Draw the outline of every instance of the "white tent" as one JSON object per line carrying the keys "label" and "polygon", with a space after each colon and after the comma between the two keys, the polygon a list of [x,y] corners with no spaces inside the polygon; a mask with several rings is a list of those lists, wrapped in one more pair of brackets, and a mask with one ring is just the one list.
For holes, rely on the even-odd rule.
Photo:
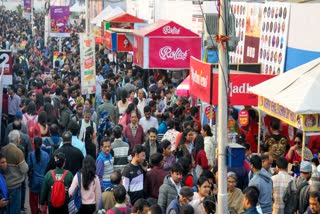
{"label": "white tent", "polygon": [[300,114],[315,114],[320,113],[320,100],[318,96],[320,89],[320,58],[319,58],[312,61],[291,70],[285,73],[250,88],[249,90],[253,93],[266,98],[287,108],[293,112]]}
{"label": "white tent", "polygon": [[107,7],[97,16],[91,21],[91,24],[98,25],[96,26],[101,26],[101,22],[104,20],[106,20],[114,16],[124,13],[124,11],[119,7],[113,8],[110,6]]}
{"label": "white tent", "polygon": [[70,8],[70,12],[84,12],[85,10],[85,5],[84,4],[82,5],[79,4],[79,2],[77,2],[71,7]]}

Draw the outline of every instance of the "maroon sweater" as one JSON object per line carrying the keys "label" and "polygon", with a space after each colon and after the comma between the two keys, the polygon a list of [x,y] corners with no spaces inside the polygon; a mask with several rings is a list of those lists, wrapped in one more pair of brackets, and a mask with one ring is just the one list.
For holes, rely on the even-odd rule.
{"label": "maroon sweater", "polygon": [[137,129],[136,135],[135,137],[133,136],[130,123],[124,128],[123,133],[124,137],[128,138],[129,143],[130,145],[130,149],[132,150],[134,146],[134,145],[138,144],[142,145],[144,141],[144,133],[143,129],[141,125],[137,124],[138,128]]}

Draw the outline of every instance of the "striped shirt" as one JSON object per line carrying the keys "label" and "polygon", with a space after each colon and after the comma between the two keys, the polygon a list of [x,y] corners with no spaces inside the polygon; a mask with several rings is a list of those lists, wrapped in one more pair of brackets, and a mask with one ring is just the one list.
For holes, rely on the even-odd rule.
{"label": "striped shirt", "polygon": [[131,163],[130,163],[125,166],[122,173],[123,177],[123,178],[122,182],[129,195],[131,200],[131,204],[134,204],[139,198],[143,198],[144,196],[144,189],[143,191],[144,183],[144,175],[142,167],[140,165],[136,166]]}
{"label": "striped shirt", "polygon": [[273,208],[273,212],[271,213],[278,214],[284,214],[284,208],[283,195],[290,181],[293,180],[293,177],[289,175],[286,171],[278,171],[280,172],[276,175],[272,176],[273,186],[273,201],[274,199]]}
{"label": "striped shirt", "polygon": [[114,169],[115,171],[119,170],[122,171],[122,170],[128,163],[128,157],[130,154],[129,148],[130,148],[128,143],[125,142],[120,139],[115,139],[111,146],[114,159]]}

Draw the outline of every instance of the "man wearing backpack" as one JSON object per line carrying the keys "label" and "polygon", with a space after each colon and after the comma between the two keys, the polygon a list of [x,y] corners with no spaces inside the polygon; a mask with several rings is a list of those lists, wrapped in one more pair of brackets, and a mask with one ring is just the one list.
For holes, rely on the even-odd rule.
{"label": "man wearing backpack", "polygon": [[79,139],[84,142],[85,138],[86,128],[90,126],[92,127],[94,131],[93,134],[93,142],[96,142],[96,136],[97,130],[96,123],[91,120],[91,111],[89,110],[85,110],[84,114],[84,118],[79,121],[80,130]]}
{"label": "man wearing backpack", "polygon": [[302,161],[300,165],[300,176],[289,183],[287,188],[283,196],[283,200],[285,203],[284,213],[289,214],[299,211],[299,213],[304,213],[307,209],[309,202],[309,192],[310,186],[308,182],[311,177],[312,171],[312,166],[310,162],[306,161]]}
{"label": "man wearing backpack", "polygon": [[57,213],[62,214],[68,214],[68,200],[69,202],[67,191],[71,185],[73,177],[72,173],[64,168],[66,161],[66,156],[61,152],[57,152],[54,156],[55,169],[47,172],[44,178],[41,190],[40,199],[40,205],[44,205],[47,202],[49,210],[49,214],[53,214]]}

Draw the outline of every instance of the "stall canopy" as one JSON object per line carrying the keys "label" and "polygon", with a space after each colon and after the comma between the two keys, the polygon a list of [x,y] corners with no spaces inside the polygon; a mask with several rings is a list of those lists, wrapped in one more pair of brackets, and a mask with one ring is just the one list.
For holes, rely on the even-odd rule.
{"label": "stall canopy", "polygon": [[190,96],[190,76],[187,76],[178,86],[175,91],[177,96],[181,96],[188,97]]}
{"label": "stall canopy", "polygon": [[320,99],[317,98],[320,90],[320,58],[319,58],[308,63],[293,69],[272,79],[250,88],[251,92],[259,96],[259,108],[270,115],[276,117],[293,126],[304,131],[320,131]]}
{"label": "stall canopy", "polygon": [[[190,63],[190,94],[193,96],[198,98],[206,103],[210,103],[214,105],[218,105],[218,76],[217,69],[212,69],[212,64],[206,63],[197,59],[192,56]],[[254,73],[242,72],[231,71],[229,79],[229,105],[250,105],[257,106],[258,102],[258,97],[248,91],[248,89],[275,76],[273,75],[267,75]],[[211,93],[209,92],[211,87]]]}
{"label": "stall canopy", "polygon": [[99,26],[101,26],[101,22],[104,20],[110,19],[109,18],[119,14],[124,13],[124,11],[119,7],[111,8],[113,7],[109,6],[107,7],[97,16],[89,23]]}
{"label": "stall canopy", "polygon": [[190,69],[190,57],[194,55],[197,59],[201,57],[201,39],[198,35],[178,24],[172,21],[164,20],[160,20],[154,23],[135,31],[134,32],[134,63],[140,67],[146,69],[150,68],[151,69]]}
{"label": "stall canopy", "polygon": [[79,2],[77,2],[72,6],[70,8],[70,12],[84,12],[85,10],[85,5],[84,4],[80,5]]}

